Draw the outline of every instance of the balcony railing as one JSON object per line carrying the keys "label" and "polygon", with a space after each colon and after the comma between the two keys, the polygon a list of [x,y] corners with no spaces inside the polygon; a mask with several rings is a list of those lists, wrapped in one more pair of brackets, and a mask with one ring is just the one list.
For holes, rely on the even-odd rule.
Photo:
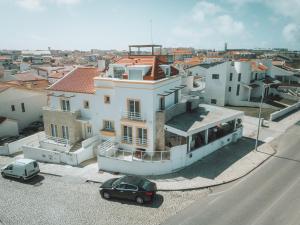
{"label": "balcony railing", "polygon": [[55,142],[59,144],[66,145],[66,146],[69,145],[69,140],[67,139],[62,138],[58,137],[50,136],[46,135],[45,139],[42,141],[50,140]]}
{"label": "balcony railing", "polygon": [[117,150],[112,153],[111,153],[107,151],[103,151],[99,153],[99,156],[106,157],[114,158],[129,161],[135,161],[133,160],[140,161],[161,161],[170,160],[170,156],[171,152],[169,151],[160,151],[148,152],[139,150],[133,151],[126,150],[122,149],[117,149]]}
{"label": "balcony railing", "polygon": [[144,114],[143,116],[140,112],[136,112],[126,111],[123,113],[123,118],[131,120],[142,121],[146,120],[145,119]]}
{"label": "balcony railing", "polygon": [[145,138],[133,138],[128,136],[124,136],[121,138],[121,142],[127,144],[135,144],[141,146],[147,146],[148,144],[148,140]]}
{"label": "balcony railing", "polygon": [[129,144],[133,144],[133,138],[128,136],[122,136],[121,141],[122,143]]}
{"label": "balcony railing", "polygon": [[145,138],[135,138],[135,141],[136,145],[145,146],[149,145],[148,144],[148,140]]}

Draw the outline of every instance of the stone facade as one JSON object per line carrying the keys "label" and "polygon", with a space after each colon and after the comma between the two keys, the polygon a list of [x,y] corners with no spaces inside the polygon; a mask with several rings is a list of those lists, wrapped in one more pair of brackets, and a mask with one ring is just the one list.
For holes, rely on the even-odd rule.
{"label": "stone facade", "polygon": [[45,131],[46,135],[52,136],[51,131],[51,124],[56,125],[57,125],[58,137],[63,138],[62,130],[62,126],[68,126],[69,136],[69,140],[70,144],[73,144],[83,139],[82,130],[82,123],[77,120],[80,116],[80,112],[79,110],[74,112],[68,111],[55,110],[48,108],[44,108],[43,111],[43,118]]}

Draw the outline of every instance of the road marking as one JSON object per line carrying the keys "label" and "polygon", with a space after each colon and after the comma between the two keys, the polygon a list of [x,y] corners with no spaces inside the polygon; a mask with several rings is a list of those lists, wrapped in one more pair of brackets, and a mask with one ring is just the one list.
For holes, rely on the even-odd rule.
{"label": "road marking", "polygon": [[300,179],[299,177],[298,179],[291,184],[284,192],[282,192],[276,200],[272,202],[272,204],[263,211],[259,216],[259,217],[256,218],[253,223],[250,224],[253,225],[257,224],[258,221],[262,219],[262,217],[276,205],[290,190],[297,184]]}

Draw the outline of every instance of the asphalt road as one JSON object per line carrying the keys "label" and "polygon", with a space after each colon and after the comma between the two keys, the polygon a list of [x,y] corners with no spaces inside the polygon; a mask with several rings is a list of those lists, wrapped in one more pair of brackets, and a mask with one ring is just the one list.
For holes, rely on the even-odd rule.
{"label": "asphalt road", "polygon": [[46,175],[40,175],[31,181],[23,183],[13,179],[5,179],[0,176],[0,225],[98,225],[122,225],[126,224],[131,225],[136,225],[159,224],[170,216],[186,207],[203,195],[208,194],[205,190],[189,192],[178,192],[158,193],[153,204],[147,204],[143,206],[128,201],[112,200],[108,201],[101,198],[98,190],[99,184],[91,183],[86,183],[85,181],[75,177],[58,177]]}
{"label": "asphalt road", "polygon": [[250,175],[230,186],[218,191],[217,189],[207,196],[196,201],[176,215],[171,217],[162,224],[167,225],[208,225],[284,225],[300,225],[300,124],[292,127],[282,136],[272,142],[273,147],[278,151],[277,154]]}

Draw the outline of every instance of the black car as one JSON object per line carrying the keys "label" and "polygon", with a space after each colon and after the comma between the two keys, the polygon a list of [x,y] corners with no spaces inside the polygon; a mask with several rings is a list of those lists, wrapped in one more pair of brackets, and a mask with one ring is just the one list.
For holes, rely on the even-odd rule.
{"label": "black car", "polygon": [[119,198],[124,199],[133,200],[142,205],[145,201],[146,202],[152,201],[156,193],[157,189],[156,184],[144,178],[137,176],[124,176],[120,178],[116,178],[108,180],[100,186],[100,193],[103,198],[108,199],[115,197],[115,198]]}

